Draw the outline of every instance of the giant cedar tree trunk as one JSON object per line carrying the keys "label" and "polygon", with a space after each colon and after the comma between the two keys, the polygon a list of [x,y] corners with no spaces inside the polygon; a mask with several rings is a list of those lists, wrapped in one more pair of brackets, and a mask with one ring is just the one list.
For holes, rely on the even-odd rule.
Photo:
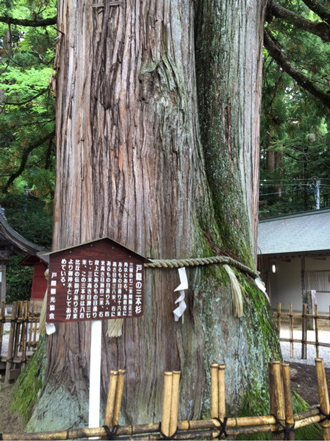
{"label": "giant cedar tree trunk", "polygon": [[[57,53],[57,163],[54,250],[106,236],[149,258],[181,258],[212,255],[223,252],[236,257],[246,264],[254,265],[257,201],[260,86],[264,2],[259,0],[123,0],[116,2],[105,0],[99,4],[92,0],[58,0],[59,39]],[[244,316],[240,319],[232,317],[231,291],[225,271],[218,266],[187,269],[190,284],[184,323],[175,323],[172,312],[177,295],[172,292],[179,283],[177,270],[146,270],[144,318],[125,320],[122,337],[109,339],[104,332],[102,362],[102,390],[106,393],[109,369],[126,367],[127,373],[123,402],[123,416],[128,423],[160,421],[163,372],[167,370],[182,370],[180,418],[195,418],[206,412],[209,389],[209,366],[212,360],[227,364],[228,404],[239,407],[252,384],[257,392],[263,387],[265,366],[273,353],[269,346],[277,348],[275,334],[268,322],[269,313],[263,297],[247,277],[239,276],[244,289]],[[46,384],[29,427],[59,428],[82,424],[86,417],[88,385],[90,323],[57,325],[57,333],[48,338],[48,358]],[[37,422],[42,412],[42,423]]]}

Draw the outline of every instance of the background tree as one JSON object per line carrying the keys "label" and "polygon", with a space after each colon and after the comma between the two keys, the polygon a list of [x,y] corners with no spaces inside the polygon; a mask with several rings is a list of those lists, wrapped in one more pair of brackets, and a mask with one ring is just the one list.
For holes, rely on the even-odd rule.
{"label": "background tree", "polygon": [[270,3],[268,9],[268,24],[265,31],[265,46],[268,50],[265,54],[261,143],[261,170],[260,215],[265,216],[315,209],[316,178],[320,179],[321,208],[329,206],[330,175],[329,128],[329,57],[330,53],[329,40],[329,1],[281,1]]}

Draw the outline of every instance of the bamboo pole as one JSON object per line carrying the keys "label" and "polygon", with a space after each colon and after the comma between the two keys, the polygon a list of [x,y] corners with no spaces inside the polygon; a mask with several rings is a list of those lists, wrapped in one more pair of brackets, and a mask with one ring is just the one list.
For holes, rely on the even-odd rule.
{"label": "bamboo pole", "polygon": [[290,323],[289,321],[290,333],[290,358],[294,358],[294,350],[293,333],[293,318],[292,303],[290,303],[289,306],[289,315]]}
{"label": "bamboo pole", "polygon": [[[294,427],[294,423],[292,403],[290,373],[289,363],[283,363],[282,366],[283,389],[284,390],[285,412],[285,422],[287,427],[292,428]],[[291,431],[288,435],[288,440],[295,440],[295,434]]]}
{"label": "bamboo pole", "polygon": [[[271,400],[271,413],[274,414],[279,422],[284,425],[285,423],[285,409],[284,400],[283,383],[281,373],[281,365],[279,361],[272,361],[269,366],[271,372],[270,376],[271,388],[271,392],[270,396]],[[272,433],[272,439],[282,439],[282,433]],[[281,428],[278,424],[277,431],[281,430]]]}
{"label": "bamboo pole", "polygon": [[168,436],[173,436],[177,430],[178,422],[179,397],[179,385],[181,372],[179,371],[173,371],[172,384],[172,396],[171,401],[170,422],[169,431],[170,435]]}
{"label": "bamboo pole", "polygon": [[113,417],[113,425],[118,425],[119,423],[119,419],[121,406],[123,390],[124,382],[125,370],[119,368],[118,373],[118,378],[117,382],[116,395],[114,408]]}
{"label": "bamboo pole", "polygon": [[12,364],[13,350],[14,340],[16,327],[17,309],[17,302],[13,302],[12,307],[11,321],[10,328],[8,346],[6,365],[6,368],[4,384],[5,387],[9,385],[10,377],[10,373]]}
{"label": "bamboo pole", "polygon": [[307,315],[306,317],[307,311],[307,304],[304,303],[303,305],[302,322],[302,347],[301,358],[303,359],[307,359],[307,347],[306,343],[307,339]]}
{"label": "bamboo pole", "polygon": [[218,401],[219,397],[218,378],[218,373],[219,365],[216,363],[212,363],[211,366],[211,415],[210,413],[211,418],[218,418],[218,412],[219,406]]}
{"label": "bamboo pole", "polygon": [[218,418],[222,421],[223,421],[226,415],[226,411],[225,390],[225,365],[219,365],[218,372],[218,393],[219,391],[218,398]]}
{"label": "bamboo pole", "polygon": [[118,376],[118,371],[115,371],[111,370],[109,376],[109,386],[107,400],[106,404],[104,421],[104,425],[111,427],[112,425],[114,408]]}
{"label": "bamboo pole", "polygon": [[18,353],[20,349],[21,326],[22,323],[23,301],[18,301],[18,306],[16,320],[16,327],[15,331],[14,346],[13,344],[14,349],[13,358],[17,358],[18,357]]}
{"label": "bamboo pole", "polygon": [[168,437],[170,436],[170,424],[171,406],[172,390],[173,376],[173,372],[164,372],[164,378],[163,401],[162,415],[161,426],[161,430],[164,435]]}
{"label": "bamboo pole", "polygon": [[315,319],[314,317],[315,323],[315,338],[316,354],[316,358],[319,358],[319,334],[318,317],[318,305],[316,304],[314,305],[314,309]]}
{"label": "bamboo pole", "polygon": [[[330,415],[330,409],[328,389],[323,359],[319,358],[315,360],[316,366],[316,370],[318,386],[320,404],[320,408],[322,412],[326,415]],[[321,423],[323,434],[323,440],[330,440],[330,420],[326,420]]]}
{"label": "bamboo pole", "polygon": [[[51,432],[28,433],[16,434],[2,434],[4,440],[58,440],[76,439],[94,437],[104,437],[106,434],[104,427],[99,428],[83,429],[74,429]],[[276,421],[274,416],[247,417],[228,418],[227,423],[227,433],[231,435],[272,432]],[[215,420],[197,420],[195,421],[182,421],[178,422],[178,430],[185,433],[178,433],[175,438],[178,439],[192,439],[191,437],[202,439],[202,434],[206,435],[209,428],[216,439],[219,434],[220,423]],[[151,424],[124,426],[119,426],[116,436],[131,436],[159,432],[159,424],[153,423]],[[322,414],[320,417],[318,409],[313,410],[294,415],[296,422],[296,428],[298,428],[317,423],[322,419]],[[162,439],[158,434],[152,438],[138,436],[138,440],[147,439]]]}

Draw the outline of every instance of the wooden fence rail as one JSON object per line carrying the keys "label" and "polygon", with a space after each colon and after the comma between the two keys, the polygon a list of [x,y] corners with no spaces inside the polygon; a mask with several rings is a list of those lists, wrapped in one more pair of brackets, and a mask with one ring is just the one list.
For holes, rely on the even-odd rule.
{"label": "wooden fence rail", "polygon": [[[280,337],[281,342],[290,342],[290,358],[294,358],[294,343],[301,343],[301,359],[307,359],[307,345],[315,346],[316,352],[316,358],[319,358],[319,347],[325,347],[330,348],[330,342],[321,342],[319,333],[320,325],[320,321],[324,320],[330,323],[330,314],[319,314],[317,304],[314,308],[314,314],[307,313],[307,304],[303,304],[303,311],[300,313],[293,313],[292,307],[292,303],[289,304],[289,311],[282,311],[281,307],[281,303],[278,303],[278,307],[276,312],[273,313],[276,320],[279,333],[280,335],[283,322],[282,318],[288,323],[289,333],[289,338]],[[301,338],[294,338],[294,325],[299,323],[301,323]],[[307,330],[314,332],[315,337],[315,341],[311,340],[308,340],[307,335],[308,337]],[[313,323],[313,327],[309,326],[308,330],[308,324]],[[329,337],[330,335],[330,327],[329,329]]]}
{"label": "wooden fence rail", "polygon": [[289,370],[289,365],[274,361],[269,363],[270,414],[266,415],[246,417],[227,417],[225,399],[225,365],[211,364],[211,388],[210,419],[183,421],[178,421],[179,399],[179,385],[181,372],[164,372],[163,407],[161,423],[156,423],[122,426],[118,426],[121,399],[123,388],[118,386],[118,374],[124,383],[125,370],[111,371],[108,397],[103,427],[62,430],[54,432],[24,433],[0,433],[0,439],[7,440],[57,440],[88,439],[98,437],[105,439],[161,440],[166,439],[180,440],[195,439],[232,439],[238,435],[249,435],[259,433],[270,433],[273,439],[295,439],[295,430],[304,427],[317,424],[321,427],[324,440],[330,440],[330,410],[328,390],[323,360],[316,359],[316,369],[320,406],[298,414],[293,414]]}
{"label": "wooden fence rail", "polygon": [[40,308],[35,302],[20,301],[18,302],[13,302],[11,306],[11,314],[6,316],[6,306],[3,301],[1,305],[0,320],[0,371],[4,371],[5,378],[4,382],[5,386],[9,384],[10,380],[16,379],[22,369],[25,365],[27,361],[32,355],[36,348],[39,336],[38,330],[40,315]]}

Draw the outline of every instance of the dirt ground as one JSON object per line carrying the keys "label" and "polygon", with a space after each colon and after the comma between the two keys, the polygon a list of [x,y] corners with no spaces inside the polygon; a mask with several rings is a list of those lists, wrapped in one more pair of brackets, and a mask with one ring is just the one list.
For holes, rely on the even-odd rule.
{"label": "dirt ground", "polygon": [[[303,364],[293,363],[290,364],[292,389],[296,391],[308,404],[312,406],[318,404],[318,395],[316,373],[315,366],[311,366]],[[12,390],[12,386],[5,388],[3,387],[3,383],[0,382],[0,433],[19,433],[23,431],[24,426],[19,414],[10,408],[10,395]],[[330,369],[326,369],[326,374],[328,381],[328,387],[330,392]]]}
{"label": "dirt ground", "polygon": [[0,433],[18,433],[23,432],[24,426],[19,414],[14,410],[10,409],[10,401],[11,393],[13,386],[11,385],[8,387],[4,388],[2,383],[0,383]]}

